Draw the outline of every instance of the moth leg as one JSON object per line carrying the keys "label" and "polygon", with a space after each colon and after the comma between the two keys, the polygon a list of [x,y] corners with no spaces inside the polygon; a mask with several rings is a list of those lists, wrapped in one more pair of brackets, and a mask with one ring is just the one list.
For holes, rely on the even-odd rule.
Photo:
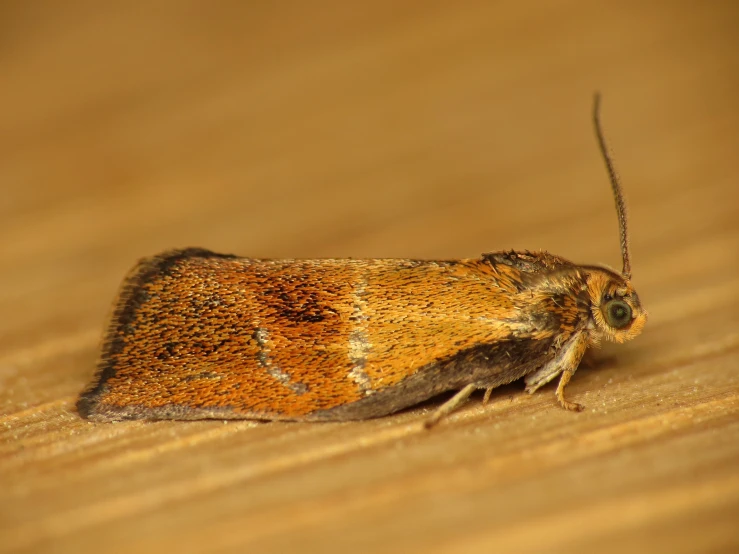
{"label": "moth leg", "polygon": [[474,384],[469,384],[459,391],[450,399],[434,411],[434,413],[426,420],[424,424],[426,428],[430,428],[439,422],[444,417],[452,412],[467,400],[471,394],[478,388]]}
{"label": "moth leg", "polygon": [[546,363],[542,368],[541,368],[535,372],[526,376],[525,379],[526,387],[525,391],[532,395],[537,390],[557,377],[563,371],[558,365],[558,359],[556,358]]}
{"label": "moth leg", "polygon": [[486,387],[482,403],[484,407],[486,405],[487,405],[494,387]]}
{"label": "moth leg", "polygon": [[585,408],[580,404],[568,401],[564,397],[564,389],[574,374],[577,367],[575,365],[575,369],[563,371],[556,391],[557,397],[562,407],[571,411],[581,411]]}
{"label": "moth leg", "polygon": [[527,392],[532,393],[561,374],[560,381],[557,388],[556,395],[562,407],[572,411],[579,411],[584,408],[576,403],[567,401],[564,397],[564,389],[574,374],[587,348],[587,338],[583,332],[577,334],[566,343],[558,353],[539,370],[525,378]]}

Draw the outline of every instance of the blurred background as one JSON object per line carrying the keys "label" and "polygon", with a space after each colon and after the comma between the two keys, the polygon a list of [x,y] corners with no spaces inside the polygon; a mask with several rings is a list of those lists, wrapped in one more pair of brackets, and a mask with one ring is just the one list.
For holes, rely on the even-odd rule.
{"label": "blurred background", "polygon": [[[605,170],[593,134],[591,110],[594,91],[603,93],[602,120],[625,189],[630,213],[634,282],[651,316],[640,350],[619,350],[619,360],[670,364],[678,343],[685,355],[734,342],[737,307],[739,91],[739,3],[728,1],[589,2],[578,0],[536,2],[240,2],[236,1],[68,2],[6,0],[0,3],[0,363],[0,410],[5,416],[50,403],[61,438],[78,428],[73,398],[90,378],[104,318],[123,275],[138,258],[176,247],[196,246],[253,257],[360,257],[461,258],[501,249],[544,249],[578,262],[620,265],[616,216]],[[59,537],[63,503],[32,520],[46,497],[32,487],[12,500],[17,546],[33,545],[39,536]],[[15,415],[10,424],[14,438],[25,436],[32,424]],[[436,527],[453,544],[456,530]],[[419,529],[436,520],[419,517]]]}
{"label": "blurred background", "polygon": [[667,213],[690,207],[683,201],[664,214],[651,204],[668,205],[687,190],[712,186],[716,165],[736,152],[738,62],[735,3],[635,3],[539,2],[535,10],[504,3],[387,2],[359,3],[333,2],[156,2],[148,3],[4,2],[0,14],[0,90],[3,276],[12,277],[34,258],[44,257],[43,273],[84,262],[94,272],[122,269],[137,257],[175,246],[200,245],[256,257],[330,256],[461,257],[502,248],[544,248],[575,259],[618,263],[615,221],[602,164],[592,135],[590,108],[594,90],[604,94],[603,121],[632,209],[636,275],[644,271],[642,255],[651,225],[677,240],[681,231],[665,221]]}

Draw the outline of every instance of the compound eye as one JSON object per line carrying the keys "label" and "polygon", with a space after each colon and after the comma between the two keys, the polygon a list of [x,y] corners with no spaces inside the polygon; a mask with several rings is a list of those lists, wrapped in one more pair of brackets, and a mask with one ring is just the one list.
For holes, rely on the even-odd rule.
{"label": "compound eye", "polygon": [[628,303],[621,300],[615,299],[607,302],[603,310],[607,322],[612,328],[621,329],[629,325],[632,320],[632,310]]}

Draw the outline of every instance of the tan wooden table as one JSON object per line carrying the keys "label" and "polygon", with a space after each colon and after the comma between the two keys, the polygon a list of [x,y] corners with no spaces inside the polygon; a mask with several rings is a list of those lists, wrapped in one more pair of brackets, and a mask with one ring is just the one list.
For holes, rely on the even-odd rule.
{"label": "tan wooden table", "polygon": [[[153,2],[47,2],[6,2],[0,10],[0,552],[738,552],[739,542],[739,43],[737,3],[548,1],[531,4],[480,2]],[[529,397],[520,382],[497,390],[484,409],[478,396],[439,427],[426,433],[419,423],[440,399],[392,417],[358,423],[306,424],[231,422],[91,424],[74,410],[75,397],[92,376],[103,322],[121,278],[137,258],[173,247],[198,246],[255,257],[370,257],[459,258],[502,249],[545,249],[582,263],[620,264],[614,208],[589,121],[592,91],[604,93],[603,119],[630,205],[634,282],[651,317],[641,337],[624,346],[607,346],[593,355],[571,382],[570,398],[588,405],[585,413],[568,413],[556,407],[552,385]]]}

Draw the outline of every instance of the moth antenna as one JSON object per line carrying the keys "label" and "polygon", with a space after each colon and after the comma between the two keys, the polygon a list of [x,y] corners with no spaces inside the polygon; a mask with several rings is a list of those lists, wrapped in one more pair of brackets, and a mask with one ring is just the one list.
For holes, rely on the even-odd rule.
{"label": "moth antenna", "polygon": [[628,239],[626,207],[623,192],[606,143],[600,121],[600,93],[596,92],[594,96],[593,111],[593,118],[596,134],[601,152],[608,172],[615,201],[619,223],[623,268],[622,273],[627,279],[631,279],[631,272]]}

